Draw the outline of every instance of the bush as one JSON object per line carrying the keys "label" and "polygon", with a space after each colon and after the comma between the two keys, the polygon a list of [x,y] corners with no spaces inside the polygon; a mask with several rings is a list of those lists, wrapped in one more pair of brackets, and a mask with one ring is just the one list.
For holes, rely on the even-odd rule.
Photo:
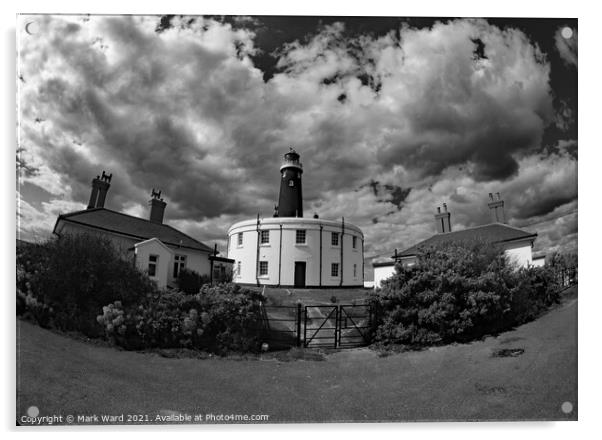
{"label": "bush", "polygon": [[177,286],[179,290],[185,293],[192,295],[199,293],[202,286],[210,282],[210,277],[206,275],[201,275],[195,271],[186,268],[181,270],[178,277],[176,281]]}
{"label": "bush", "polygon": [[550,271],[541,268],[517,269],[510,263],[501,248],[477,241],[458,243],[447,243],[423,249],[418,253],[416,264],[410,268],[397,265],[395,274],[390,278],[371,297],[378,311],[379,318],[374,339],[381,344],[401,344],[413,346],[422,346],[459,341],[467,341],[506,329],[531,319],[558,299]]}
{"label": "bush", "polygon": [[97,317],[107,336],[117,344],[127,349],[160,348],[194,348],[222,354],[232,351],[241,352],[255,352],[259,351],[262,331],[261,312],[261,294],[233,284],[224,284],[213,286],[205,284],[197,295],[188,295],[182,292],[171,292],[149,295],[138,305],[127,306],[117,302],[109,304],[102,308],[103,314]]}
{"label": "bush", "polygon": [[19,309],[28,311],[36,321],[45,326],[53,326],[62,330],[78,330],[91,337],[102,335],[95,321],[98,311],[102,306],[115,301],[121,301],[125,306],[132,305],[149,294],[157,293],[157,289],[153,282],[135,267],[133,261],[127,261],[117,251],[108,239],[94,235],[79,234],[81,235],[66,235],[58,239],[53,239],[39,245],[33,245],[19,248],[17,254],[17,290]]}

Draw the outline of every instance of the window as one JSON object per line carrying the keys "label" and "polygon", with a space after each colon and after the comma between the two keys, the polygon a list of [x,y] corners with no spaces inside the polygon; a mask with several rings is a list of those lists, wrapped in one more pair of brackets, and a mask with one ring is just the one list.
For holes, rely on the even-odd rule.
{"label": "window", "polygon": [[259,276],[267,276],[268,274],[268,262],[266,261],[260,261],[259,264]]}
{"label": "window", "polygon": [[260,243],[263,244],[269,244],[269,230],[262,230],[261,232]]}
{"label": "window", "polygon": [[240,231],[237,235],[237,242],[238,246],[242,246],[243,244],[243,233],[241,232]]}
{"label": "window", "polygon": [[289,183],[289,187],[294,187],[294,180],[290,179],[288,185]]}
{"label": "window", "polygon": [[176,278],[178,277],[181,271],[181,270],[185,269],[186,265],[186,256],[182,255],[175,255],[174,258],[174,264],[173,277]]}
{"label": "window", "polygon": [[149,277],[155,277],[157,272],[158,256],[156,255],[149,255],[148,269],[148,273]]}
{"label": "window", "polygon": [[355,249],[357,248],[357,238],[356,236],[352,236],[352,248]]}
{"label": "window", "polygon": [[334,277],[338,277],[339,275],[339,263],[332,263],[331,266],[331,276]]}
{"label": "window", "polygon": [[305,244],[306,242],[306,230],[296,230],[296,244]]}
{"label": "window", "polygon": [[331,245],[334,246],[338,246],[339,244],[339,234],[336,232],[332,232],[331,239]]}
{"label": "window", "polygon": [[353,267],[353,277],[356,278],[357,276],[357,264],[354,264]]}
{"label": "window", "polygon": [[241,275],[241,261],[238,261],[237,263],[237,267],[236,272],[237,270],[237,276],[240,277]]}

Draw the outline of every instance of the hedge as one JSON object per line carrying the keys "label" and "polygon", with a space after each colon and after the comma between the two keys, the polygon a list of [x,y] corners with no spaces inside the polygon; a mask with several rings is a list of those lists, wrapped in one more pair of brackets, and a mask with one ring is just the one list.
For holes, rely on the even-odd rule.
{"label": "hedge", "polygon": [[419,346],[468,341],[508,329],[532,319],[558,300],[559,296],[553,273],[549,268],[516,268],[500,247],[477,241],[440,244],[419,250],[415,266],[407,267],[398,264],[394,275],[383,282],[382,287],[374,292],[371,299],[378,311],[379,319],[376,326],[375,341],[381,345],[395,344]]}

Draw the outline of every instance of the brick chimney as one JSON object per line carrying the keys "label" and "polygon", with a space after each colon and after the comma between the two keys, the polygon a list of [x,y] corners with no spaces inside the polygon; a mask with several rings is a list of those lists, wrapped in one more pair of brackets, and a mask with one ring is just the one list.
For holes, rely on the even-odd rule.
{"label": "brick chimney", "polygon": [[441,207],[437,207],[437,213],[435,214],[435,218],[437,230],[438,233],[446,233],[451,232],[451,220],[450,222],[451,215],[448,211],[446,203],[443,203],[444,212],[441,212]]}
{"label": "brick chimney", "polygon": [[89,203],[87,209],[98,208],[103,208],[105,203],[106,197],[110,184],[112,178],[112,174],[107,175],[103,169],[102,175],[95,178],[92,182],[92,189],[90,198]]}
{"label": "brick chimney", "polygon": [[504,208],[504,202],[501,198],[499,192],[498,192],[495,199],[493,194],[489,193],[490,202],[488,204],[491,213],[492,223],[506,223]]}
{"label": "brick chimney", "polygon": [[150,216],[149,220],[154,223],[162,224],[163,220],[166,203],[161,197],[161,191],[156,191],[153,187],[151,194],[151,200],[148,202],[151,207],[150,212]]}

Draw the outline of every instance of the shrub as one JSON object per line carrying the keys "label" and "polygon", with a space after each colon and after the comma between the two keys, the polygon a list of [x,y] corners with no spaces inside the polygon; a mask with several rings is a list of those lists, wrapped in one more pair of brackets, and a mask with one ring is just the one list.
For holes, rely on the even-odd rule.
{"label": "shrub", "polygon": [[148,294],[157,292],[156,285],[135,267],[134,263],[123,258],[108,239],[94,235],[80,234],[63,236],[59,239],[53,239],[41,244],[20,248],[17,253],[17,292],[26,297],[31,297],[25,307],[41,325],[52,326],[64,330],[78,330],[91,337],[100,335],[95,319],[99,309],[104,305],[119,300],[125,305],[132,305]]}
{"label": "shrub", "polygon": [[192,295],[197,294],[200,290],[203,285],[210,283],[210,277],[206,275],[201,275],[195,271],[186,268],[181,270],[177,279],[176,282],[178,289],[183,292]]}
{"label": "shrub", "polygon": [[401,344],[413,346],[421,346],[475,339],[491,333],[495,333],[533,318],[557,299],[549,271],[534,268],[517,270],[508,260],[501,248],[480,241],[446,243],[420,250],[415,265],[409,268],[397,265],[395,274],[390,278],[371,296],[379,315],[374,339],[381,344]]}
{"label": "shrub", "polygon": [[97,317],[107,336],[117,344],[127,349],[158,348],[195,348],[217,353],[258,351],[262,335],[261,308],[261,294],[233,284],[224,284],[213,286],[205,284],[197,295],[189,295],[178,291],[149,295],[137,305],[127,306],[117,302],[109,304],[102,308],[103,314]]}

